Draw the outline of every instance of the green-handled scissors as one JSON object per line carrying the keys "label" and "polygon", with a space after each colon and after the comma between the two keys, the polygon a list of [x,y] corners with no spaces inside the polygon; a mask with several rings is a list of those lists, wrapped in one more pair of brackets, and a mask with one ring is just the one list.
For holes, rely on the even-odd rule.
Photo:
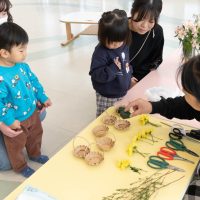
{"label": "green-handled scissors", "polygon": [[150,156],[148,162],[147,160],[147,165],[152,168],[157,169],[170,169],[176,171],[184,172],[186,171],[182,169],[171,165],[162,158],[158,156]]}
{"label": "green-handled scissors", "polygon": [[177,151],[184,151],[196,157],[199,157],[199,155],[191,150],[187,148],[181,140],[175,139],[170,138],[170,141],[167,141],[165,144],[167,147]]}

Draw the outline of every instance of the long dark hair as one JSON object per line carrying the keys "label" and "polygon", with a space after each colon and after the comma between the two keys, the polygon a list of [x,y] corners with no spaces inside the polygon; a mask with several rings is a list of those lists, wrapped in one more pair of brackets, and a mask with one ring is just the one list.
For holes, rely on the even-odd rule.
{"label": "long dark hair", "polygon": [[192,95],[200,102],[200,55],[199,55],[192,58],[182,65],[180,67],[178,70],[177,77],[177,82],[179,77],[181,78],[181,84],[183,89],[187,92]]}
{"label": "long dark hair", "polygon": [[98,37],[99,41],[102,45],[106,46],[107,43],[116,42],[120,42],[124,41],[126,45],[127,43],[128,45],[131,39],[130,31],[128,25],[128,20],[126,12],[124,10],[114,9],[116,10],[105,12],[103,13],[101,19],[99,20]]}
{"label": "long dark hair", "polygon": [[148,17],[152,20],[155,20],[155,23],[158,23],[158,21],[160,14],[162,10],[162,0],[135,0],[132,5],[131,14],[132,18],[137,12],[138,15],[136,19],[133,20],[137,22],[141,21],[147,17]]}
{"label": "long dark hair", "polygon": [[1,0],[0,3],[0,12],[7,12],[8,18],[7,22],[8,21],[9,22],[13,22],[13,18],[11,14],[10,13],[10,9],[12,6],[11,2],[8,0]]}

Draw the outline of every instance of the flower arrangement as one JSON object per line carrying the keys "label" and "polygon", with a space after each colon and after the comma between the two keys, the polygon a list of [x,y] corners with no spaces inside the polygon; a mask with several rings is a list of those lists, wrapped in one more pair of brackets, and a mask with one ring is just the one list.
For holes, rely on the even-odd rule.
{"label": "flower arrangement", "polygon": [[182,45],[183,55],[183,59],[187,59],[194,55],[195,51],[198,53],[199,53],[200,47],[200,15],[194,15],[194,21],[189,20],[176,28],[175,33],[176,34],[175,37],[177,37]]}

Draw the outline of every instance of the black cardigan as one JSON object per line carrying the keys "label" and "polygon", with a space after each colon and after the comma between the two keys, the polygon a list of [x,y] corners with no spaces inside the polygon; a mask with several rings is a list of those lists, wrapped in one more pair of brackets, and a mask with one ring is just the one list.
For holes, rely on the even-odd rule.
{"label": "black cardigan", "polygon": [[177,98],[172,98],[164,99],[164,98],[157,102],[151,102],[152,106],[152,114],[154,113],[158,113],[170,119],[174,117],[181,119],[195,119],[198,121],[200,121],[200,111],[198,111],[191,107],[186,101],[184,97],[175,97]]}
{"label": "black cardigan", "polygon": [[133,76],[139,80],[140,80],[149,73],[151,69],[156,69],[161,63],[163,59],[162,56],[163,52],[164,40],[163,30],[161,26],[157,24],[156,24],[152,30],[151,31],[142,49],[138,55],[131,61],[131,60],[136,54],[141,47],[147,36],[149,32],[143,35],[137,33],[133,31],[131,31],[132,36],[132,40],[131,44],[129,48],[130,62],[133,68]]}

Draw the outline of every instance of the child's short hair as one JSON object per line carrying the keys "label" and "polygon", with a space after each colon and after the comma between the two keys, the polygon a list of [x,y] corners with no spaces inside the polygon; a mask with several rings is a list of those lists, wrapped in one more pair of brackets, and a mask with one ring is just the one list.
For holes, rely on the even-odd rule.
{"label": "child's short hair", "polygon": [[179,68],[178,75],[179,76],[181,77],[181,82],[183,89],[187,92],[192,95],[200,102],[200,55],[199,55],[192,58],[185,63]]}
{"label": "child's short hair", "polygon": [[147,17],[148,17],[152,20],[155,20],[155,23],[158,23],[158,19],[162,10],[162,0],[135,0],[132,5],[131,14],[132,18],[136,13],[138,14],[136,19],[133,20],[137,22],[141,21]]}
{"label": "child's short hair", "polygon": [[18,25],[14,23],[10,22],[6,22],[0,25],[0,49],[7,49],[5,50],[10,51],[13,46],[17,46],[21,44],[27,44],[29,39],[28,40],[28,36],[25,30]]}
{"label": "child's short hair", "polygon": [[116,10],[105,12],[103,13],[101,19],[99,20],[98,35],[98,39],[101,44],[105,46],[106,46],[107,43],[116,42],[120,42],[124,41],[127,45],[130,41],[130,31],[128,25],[128,20],[126,12],[124,10],[114,9]]}
{"label": "child's short hair", "polygon": [[10,9],[12,6],[11,2],[8,0],[1,0],[0,3],[0,12],[6,12],[8,16],[8,21],[11,22],[13,21],[12,15],[10,13]]}

